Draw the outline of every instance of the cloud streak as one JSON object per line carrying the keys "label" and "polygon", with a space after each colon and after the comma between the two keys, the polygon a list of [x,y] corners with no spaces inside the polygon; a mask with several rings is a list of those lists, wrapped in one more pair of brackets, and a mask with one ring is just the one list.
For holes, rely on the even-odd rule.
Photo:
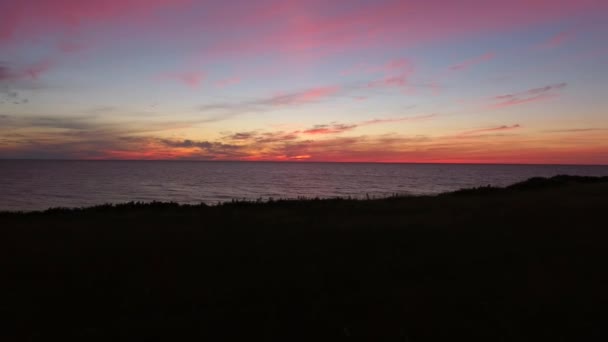
{"label": "cloud streak", "polygon": [[288,93],[282,93],[270,96],[248,99],[236,99],[232,101],[211,103],[204,104],[197,107],[196,110],[209,115],[205,118],[198,121],[202,123],[216,122],[230,119],[243,114],[268,111],[287,106],[299,106],[316,103],[330,99],[341,94],[346,89],[340,86],[324,86],[305,89]]}
{"label": "cloud streak", "polygon": [[290,94],[284,94],[275,96],[269,100],[269,103],[273,105],[296,105],[306,103],[319,101],[329,97],[336,94],[340,91],[340,86],[327,86],[325,87],[311,88],[303,91]]}
{"label": "cloud streak", "polygon": [[335,124],[329,125],[316,125],[312,128],[302,131],[303,134],[314,135],[337,134],[341,133],[355,129],[358,125]]}
{"label": "cloud streak", "polygon": [[205,73],[200,71],[186,71],[188,72],[170,73],[164,76],[167,78],[175,80],[191,88],[196,89],[200,87],[205,78]]}
{"label": "cloud streak", "polygon": [[495,53],[486,53],[486,54],[466,60],[457,64],[453,65],[449,68],[452,71],[462,71],[470,69],[472,66],[486,62],[491,60],[495,58]]}
{"label": "cloud streak", "polygon": [[116,0],[94,1],[54,0],[52,1],[40,0],[30,1],[5,1],[0,4],[0,43],[14,42],[19,39],[27,40],[44,32],[60,32],[71,36],[93,23],[97,24],[110,25],[117,22],[121,19],[127,19],[139,25],[154,22],[150,14],[164,8],[177,7],[185,8],[191,1],[187,0]]}
{"label": "cloud streak", "polygon": [[574,34],[570,31],[562,31],[539,45],[540,48],[551,49],[559,47],[570,41],[574,38]]}
{"label": "cloud streak", "polygon": [[[217,21],[234,28],[239,34],[229,41],[221,41],[203,52],[207,56],[216,58],[254,55],[266,52],[275,52],[295,61],[305,56],[323,57],[329,55],[404,42],[409,45],[436,40],[443,40],[473,33],[514,29],[560,19],[579,12],[606,9],[606,4],[596,0],[560,1],[558,5],[548,1],[535,1],[515,0],[507,2],[481,1],[465,6],[459,3],[435,0],[425,1],[410,1],[380,0],[372,2],[362,2],[356,6],[347,1],[326,2],[310,0],[293,2],[269,1],[244,13],[233,14],[227,11]],[[245,31],[252,26],[264,28],[271,21],[273,29],[259,29],[266,34]]]}
{"label": "cloud streak", "polygon": [[361,126],[366,125],[370,125],[401,122],[414,121],[423,121],[435,118],[439,115],[434,113],[430,114],[410,117],[391,118],[379,119],[374,119],[366,121],[361,122],[359,125]]}
{"label": "cloud streak", "polygon": [[373,119],[351,124],[337,123],[315,125],[311,128],[300,131],[293,132],[292,134],[296,134],[300,133],[310,135],[329,135],[338,134],[354,130],[359,127],[391,123],[424,121],[437,117],[437,114],[429,114],[425,115],[408,117],[389,118],[381,119]]}
{"label": "cloud streak", "polygon": [[25,80],[38,80],[40,76],[49,71],[53,64],[50,60],[44,60],[37,63],[31,64],[25,66],[20,68],[14,67],[10,67],[9,65],[0,63],[0,82],[13,82]]}
{"label": "cloud streak", "polygon": [[521,128],[523,127],[519,124],[515,124],[510,126],[506,125],[499,126],[474,130],[464,132],[459,135],[463,136],[480,135],[480,134],[493,133],[499,132],[516,130]]}
{"label": "cloud streak", "polygon": [[542,87],[530,89],[522,92],[496,96],[493,100],[495,101],[487,107],[493,109],[497,109],[510,107],[527,103],[537,102],[556,97],[558,96],[557,90],[558,92],[567,87],[567,83],[563,82],[557,84],[549,85]]}

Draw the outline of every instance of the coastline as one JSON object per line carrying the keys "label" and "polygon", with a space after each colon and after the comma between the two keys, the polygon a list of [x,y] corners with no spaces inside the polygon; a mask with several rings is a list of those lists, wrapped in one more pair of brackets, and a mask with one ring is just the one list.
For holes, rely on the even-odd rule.
{"label": "coastline", "polygon": [[187,204],[175,202],[153,201],[148,202],[134,201],[119,203],[108,203],[86,207],[52,207],[41,210],[0,210],[0,214],[32,214],[50,212],[89,211],[127,208],[143,208],[150,207],[158,209],[162,207],[188,209],[228,206],[260,205],[278,203],[287,203],[294,204],[310,202],[354,201],[359,202],[393,200],[419,198],[430,198],[454,195],[473,194],[483,195],[526,190],[537,190],[545,188],[552,188],[580,184],[589,184],[608,183],[608,176],[598,177],[586,176],[558,175],[551,177],[534,177],[524,181],[515,183],[505,187],[491,186],[457,189],[458,190],[435,194],[422,195],[412,194],[404,194],[396,192],[392,195],[379,197],[366,195],[366,196],[331,197],[315,198],[306,197],[292,198],[259,198],[255,200],[241,199],[233,199],[212,204],[202,202],[195,204]]}
{"label": "coastline", "polygon": [[228,203],[217,206],[192,206],[162,203],[108,205],[82,209],[54,209],[39,213],[0,213],[1,292],[7,295],[0,309],[9,319],[0,334],[7,340],[23,340],[34,335],[43,340],[59,337],[65,340],[243,339],[253,337],[265,339],[341,339],[355,337],[365,340],[396,339],[415,341],[441,341],[457,336],[470,341],[576,339],[599,340],[606,336],[605,329],[608,278],[605,272],[608,200],[608,178],[558,176],[550,179],[534,179],[505,188],[482,187],[433,196],[398,197],[372,200],[349,200],[345,199]]}

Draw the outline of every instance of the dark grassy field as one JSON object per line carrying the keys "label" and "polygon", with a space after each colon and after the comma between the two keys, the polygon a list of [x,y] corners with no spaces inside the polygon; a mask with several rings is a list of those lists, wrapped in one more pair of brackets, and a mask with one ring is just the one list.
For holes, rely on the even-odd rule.
{"label": "dark grassy field", "polygon": [[407,197],[365,201],[345,200],[276,201],[269,203],[235,203],[218,206],[179,206],[175,204],[131,204],[74,210],[57,209],[41,213],[0,213],[0,313],[3,317],[0,332],[1,341],[118,341],[185,341],[260,340],[481,341],[608,341],[608,178],[559,177],[550,179],[535,179],[504,189],[480,188],[432,197]]}

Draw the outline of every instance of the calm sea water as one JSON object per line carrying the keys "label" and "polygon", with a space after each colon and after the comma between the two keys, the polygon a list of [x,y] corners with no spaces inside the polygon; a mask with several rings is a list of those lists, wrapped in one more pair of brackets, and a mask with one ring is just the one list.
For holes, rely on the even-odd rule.
{"label": "calm sea water", "polygon": [[28,161],[0,160],[0,210],[39,210],[51,207],[77,207],[133,201],[173,201],[181,203],[197,203],[204,202],[210,204],[238,199],[317,197],[363,197],[367,196],[380,197],[395,194],[433,194],[465,188],[486,185],[504,186],[536,176],[551,176],[561,174],[599,176],[608,176],[608,166],[498,165],[381,164],[354,163],[280,163],[258,162],[197,162],[175,161]]}

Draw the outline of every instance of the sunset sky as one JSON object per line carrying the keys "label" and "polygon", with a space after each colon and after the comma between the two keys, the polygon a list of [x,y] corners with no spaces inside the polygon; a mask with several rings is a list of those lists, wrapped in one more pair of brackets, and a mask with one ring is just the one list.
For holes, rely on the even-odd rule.
{"label": "sunset sky", "polygon": [[608,0],[353,0],[0,0],[0,158],[89,159],[151,159],[422,162],[608,164]]}

